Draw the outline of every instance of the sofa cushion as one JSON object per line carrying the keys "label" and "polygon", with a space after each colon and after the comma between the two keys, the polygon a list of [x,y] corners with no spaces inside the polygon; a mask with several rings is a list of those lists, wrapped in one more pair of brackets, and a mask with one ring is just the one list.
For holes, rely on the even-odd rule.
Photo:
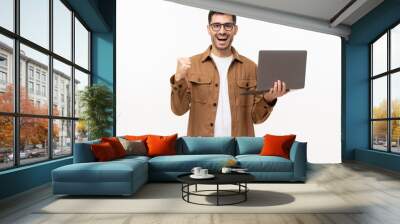
{"label": "sofa cushion", "polygon": [[154,157],[149,160],[149,170],[153,172],[156,171],[171,172],[169,171],[180,172],[191,172],[192,167],[202,167],[208,169],[212,172],[218,171],[226,164],[229,159],[236,159],[230,155],[221,155],[209,154],[207,155],[184,155],[164,156]]}
{"label": "sofa cushion", "polygon": [[67,165],[56,169],[52,171],[53,181],[62,182],[128,182],[132,181],[132,176],[136,173],[142,173],[141,175],[147,176],[147,164],[145,161],[138,159],[123,159],[114,161],[102,162],[80,163]]}
{"label": "sofa cushion", "polygon": [[262,148],[264,143],[263,141],[263,137],[236,137],[236,143],[237,141],[236,148],[236,155],[253,154],[259,154]]}
{"label": "sofa cushion", "polygon": [[140,140],[128,140],[124,138],[118,137],[119,140],[123,146],[126,152],[126,155],[138,155],[143,156],[147,155],[147,150],[145,142],[144,142]]}
{"label": "sofa cushion", "polygon": [[148,156],[155,157],[153,156],[171,155],[175,155],[176,153],[176,146],[177,134],[173,134],[175,135],[167,136],[158,136],[152,135],[148,136],[147,140],[146,141],[148,148]]}
{"label": "sofa cushion", "polygon": [[249,155],[239,155],[235,157],[238,161],[241,168],[247,168],[249,172],[292,172],[293,170],[293,165],[292,161],[289,160],[282,157],[272,156]]}
{"label": "sofa cushion", "polygon": [[193,155],[206,154],[217,154],[234,155],[235,151],[235,145],[234,138],[230,137],[181,137],[177,144],[177,154]]}
{"label": "sofa cushion", "polygon": [[290,159],[290,150],[293,143],[295,141],[296,135],[290,135],[278,136],[266,134],[264,137],[264,144],[262,149],[260,153],[260,155],[265,156],[278,156],[283,157],[287,159]]}
{"label": "sofa cushion", "polygon": [[136,160],[146,162],[151,158],[147,156],[131,155],[130,156],[126,156],[126,157],[115,160],[112,162],[128,162],[128,163]]}
{"label": "sofa cushion", "polygon": [[98,144],[101,142],[98,138],[98,140],[96,140],[84,142],[75,143],[74,147],[73,160],[74,163],[81,163],[90,162],[94,162],[97,160],[96,159],[92,151],[91,150],[91,145],[94,144]]}
{"label": "sofa cushion", "polygon": [[104,137],[102,138],[101,139],[102,143],[104,142],[108,142],[112,147],[114,151],[117,158],[121,158],[126,156],[126,152],[123,146],[117,137]]}
{"label": "sofa cushion", "polygon": [[115,154],[115,151],[110,143],[106,142],[103,142],[98,144],[93,144],[91,145],[91,149],[96,159],[96,160],[101,162],[113,160],[119,157]]}

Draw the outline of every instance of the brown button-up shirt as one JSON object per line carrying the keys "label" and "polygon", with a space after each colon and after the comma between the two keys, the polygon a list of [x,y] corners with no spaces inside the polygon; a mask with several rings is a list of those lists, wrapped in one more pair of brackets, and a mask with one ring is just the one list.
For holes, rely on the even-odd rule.
{"label": "brown button-up shirt", "polygon": [[[171,109],[177,115],[183,115],[190,109],[187,136],[214,136],[214,124],[216,117],[219,93],[219,76],[217,67],[210,56],[211,50],[211,45],[205,52],[191,57],[191,68],[189,69],[187,79],[183,79],[175,82],[174,74],[170,79],[172,89],[171,94]],[[241,93],[247,90],[255,90],[257,81],[256,70],[257,72],[257,65],[249,59],[237,53],[232,46],[233,60],[228,70],[228,88],[231,116],[232,132],[232,136],[254,136],[254,130],[253,123],[257,124],[265,121],[270,114],[276,101],[269,105],[265,100],[263,95],[242,95]]]}

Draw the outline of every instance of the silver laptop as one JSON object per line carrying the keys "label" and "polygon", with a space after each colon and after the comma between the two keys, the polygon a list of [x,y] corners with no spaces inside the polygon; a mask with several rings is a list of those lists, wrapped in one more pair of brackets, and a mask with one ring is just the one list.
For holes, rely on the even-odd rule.
{"label": "silver laptop", "polygon": [[262,94],[269,91],[269,89],[273,87],[275,81],[280,80],[286,83],[287,91],[297,89],[301,89],[305,87],[306,60],[307,56],[307,51],[302,50],[300,51],[279,51],[261,50],[259,52],[259,56],[257,74],[257,85],[256,90],[252,91],[245,91],[241,94],[245,95],[249,95]]}

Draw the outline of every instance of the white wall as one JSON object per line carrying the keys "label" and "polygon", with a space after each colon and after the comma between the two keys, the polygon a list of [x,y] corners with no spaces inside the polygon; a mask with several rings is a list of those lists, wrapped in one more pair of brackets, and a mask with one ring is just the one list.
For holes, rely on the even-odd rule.
{"label": "white wall", "polygon": [[[176,70],[176,58],[181,57],[188,57],[204,51],[211,42],[206,29],[208,11],[159,0],[139,1],[117,0],[117,134],[167,134],[177,133],[181,136],[186,135],[188,115],[178,116],[173,114],[170,108],[170,91],[169,78]],[[258,50],[265,49],[275,50],[304,49],[308,51],[306,89],[291,92],[279,100],[272,114],[266,122],[255,126],[256,136],[262,136],[267,133],[274,134],[286,134],[293,133],[297,135],[297,140],[308,142],[308,161],[315,163],[335,163],[341,161],[340,137],[341,111],[341,42],[339,37],[273,24],[246,18],[238,17],[239,31],[233,43],[234,47],[242,54],[258,62]]]}

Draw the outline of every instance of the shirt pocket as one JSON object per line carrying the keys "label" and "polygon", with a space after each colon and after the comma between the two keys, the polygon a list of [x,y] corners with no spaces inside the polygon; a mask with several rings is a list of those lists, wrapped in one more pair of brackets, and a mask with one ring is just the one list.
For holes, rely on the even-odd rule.
{"label": "shirt pocket", "polygon": [[244,92],[251,90],[256,90],[257,81],[254,79],[245,79],[241,80],[237,80],[236,83],[237,91],[235,102],[236,100],[236,105],[242,106],[246,106],[253,105],[254,97],[254,95],[243,95]]}
{"label": "shirt pocket", "polygon": [[192,101],[202,103],[207,103],[208,99],[211,95],[211,77],[208,76],[201,73],[190,73],[188,77],[188,81],[190,82],[191,86],[191,97]]}

